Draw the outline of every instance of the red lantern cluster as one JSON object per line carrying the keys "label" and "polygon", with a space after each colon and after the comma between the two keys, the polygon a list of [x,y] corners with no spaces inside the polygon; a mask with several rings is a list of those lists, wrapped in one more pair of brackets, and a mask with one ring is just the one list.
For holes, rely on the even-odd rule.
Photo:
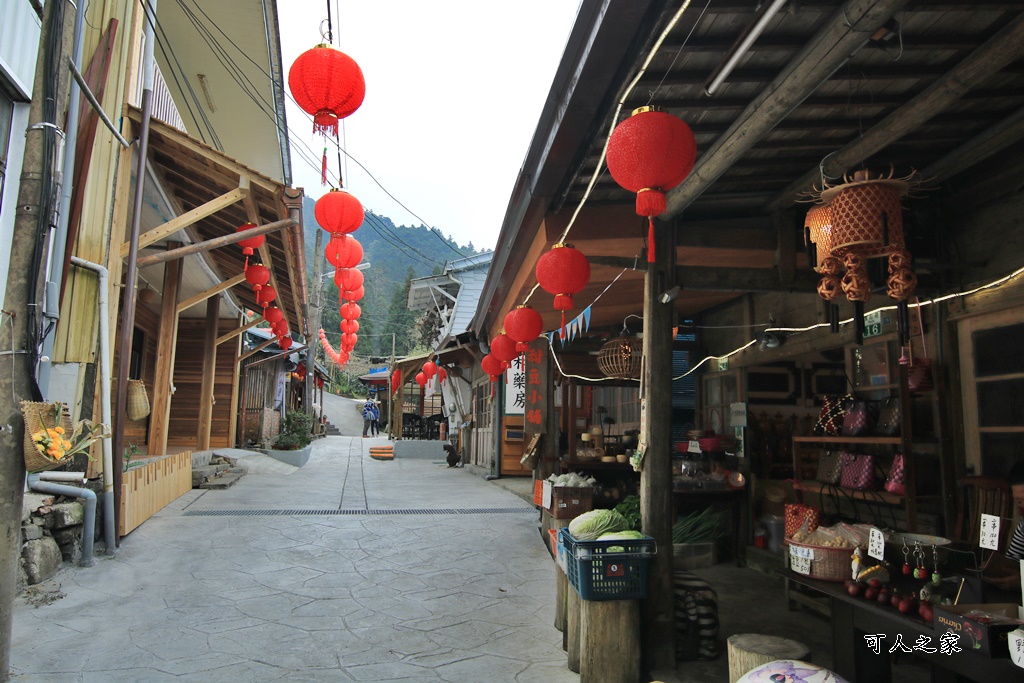
{"label": "red lantern cluster", "polygon": [[562,311],[562,332],[564,336],[565,318],[565,311],[573,308],[572,296],[582,290],[590,280],[590,266],[586,256],[569,244],[555,244],[550,251],[541,256],[536,266],[536,276],[540,287],[550,294],[554,294],[554,309]]}
{"label": "red lantern cluster", "polygon": [[326,356],[332,360],[336,364],[343,368],[349,358],[349,353],[344,350],[340,352],[335,350],[329,342],[323,329],[319,329],[318,335]]}
{"label": "red lantern cluster", "polygon": [[686,123],[674,116],[651,107],[642,107],[633,111],[632,115],[617,126],[608,140],[607,157],[608,169],[614,180],[625,189],[636,193],[636,214],[648,218],[648,262],[655,262],[655,251],[653,218],[666,210],[666,193],[686,179],[693,167],[696,157],[696,143],[692,131]]}

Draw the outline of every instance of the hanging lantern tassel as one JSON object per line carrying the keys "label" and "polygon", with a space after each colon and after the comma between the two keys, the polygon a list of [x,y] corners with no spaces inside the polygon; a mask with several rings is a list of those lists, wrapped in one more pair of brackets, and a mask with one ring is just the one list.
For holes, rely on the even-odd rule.
{"label": "hanging lantern tassel", "polygon": [[327,148],[325,145],[323,149],[322,160],[321,175],[322,185],[325,186],[328,184],[327,175],[328,164],[327,155]]}
{"label": "hanging lantern tassel", "polygon": [[844,262],[846,273],[841,282],[842,288],[848,299],[854,303],[855,342],[858,346],[863,343],[865,327],[864,314],[864,304],[871,299],[871,287],[869,278],[866,271],[866,258],[859,254],[850,252],[844,256]]}
{"label": "hanging lantern tassel", "polygon": [[820,269],[822,276],[817,288],[818,295],[829,303],[829,315],[830,331],[837,334],[839,330],[839,309],[835,301],[842,293],[841,281],[838,276],[841,270],[841,264],[837,258],[830,256],[822,261]]}
{"label": "hanging lantern tassel", "polygon": [[907,301],[916,289],[917,281],[916,275],[910,267],[911,261],[911,255],[905,248],[890,253],[888,260],[888,269],[887,292],[889,296],[897,301],[897,317],[899,342],[902,347],[909,342],[910,336],[909,311]]}

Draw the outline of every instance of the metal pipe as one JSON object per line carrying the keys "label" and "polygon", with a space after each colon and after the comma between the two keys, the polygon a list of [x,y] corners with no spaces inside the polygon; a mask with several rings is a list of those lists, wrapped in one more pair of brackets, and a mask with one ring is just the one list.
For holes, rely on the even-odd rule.
{"label": "metal pipe", "polygon": [[764,30],[769,22],[781,8],[787,0],[775,0],[764,11],[728,58],[725,64],[714,77],[711,82],[704,90],[708,96],[712,95],[731,73],[741,58]]}
{"label": "metal pipe", "polygon": [[[106,425],[112,425],[111,400],[111,353],[109,321],[109,273],[105,267],[85,260],[73,255],[70,262],[75,266],[96,272],[99,278],[98,295],[100,338],[100,388],[101,422]],[[115,533],[114,476],[113,451],[112,437],[108,436],[102,440],[103,460],[103,532],[107,555],[114,555],[117,539]]]}
{"label": "metal pipe", "polygon": [[28,478],[28,485],[31,490],[38,492],[79,498],[83,500],[84,511],[82,559],[78,564],[83,567],[92,567],[95,563],[93,552],[95,525],[96,495],[91,489],[53,483],[53,482],[40,481],[38,475],[30,474]]}
{"label": "metal pipe", "polygon": [[121,146],[126,148],[132,144],[124,138],[105,112],[95,96],[92,92],[80,71],[78,65],[69,57],[69,67],[74,78],[81,89],[82,93],[89,102],[100,119],[112,134]]}
{"label": "metal pipe", "polygon": [[242,232],[235,232],[177,248],[171,249],[138,259],[137,264],[139,268],[170,261],[237,243],[243,240],[296,226],[297,222],[290,218],[262,225]]}
{"label": "metal pipe", "polygon": [[84,472],[47,471],[46,471],[38,474],[39,479],[44,481],[67,482],[74,482],[77,484],[84,484],[86,480]]}

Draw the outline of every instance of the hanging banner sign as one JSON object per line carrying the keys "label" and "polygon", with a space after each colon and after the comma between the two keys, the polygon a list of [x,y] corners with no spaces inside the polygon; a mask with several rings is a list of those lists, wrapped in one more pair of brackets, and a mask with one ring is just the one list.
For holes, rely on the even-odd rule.
{"label": "hanging banner sign", "polygon": [[505,371],[505,382],[504,415],[523,415],[525,410],[526,382],[525,365],[521,354],[513,360],[510,368]]}
{"label": "hanging banner sign", "polygon": [[529,349],[525,352],[524,385],[524,430],[526,435],[545,434],[546,415],[552,408],[552,398],[551,394],[553,390],[550,374],[550,365],[547,352],[547,341],[542,339],[531,343]]}

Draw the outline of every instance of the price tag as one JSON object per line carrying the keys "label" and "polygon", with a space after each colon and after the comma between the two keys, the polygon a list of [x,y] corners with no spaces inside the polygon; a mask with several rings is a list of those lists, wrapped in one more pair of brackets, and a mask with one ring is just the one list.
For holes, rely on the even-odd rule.
{"label": "price tag", "polygon": [[1020,668],[1024,668],[1024,628],[1019,628],[1008,634],[1008,640],[1010,657],[1014,664]]}
{"label": "price tag", "polygon": [[805,559],[813,559],[814,555],[812,548],[790,545],[791,553],[791,557],[797,557]]}
{"label": "price tag", "polygon": [[868,555],[880,561],[884,560],[884,535],[879,529],[872,527],[869,533]]}
{"label": "price tag", "polygon": [[552,484],[548,481],[544,481],[542,487],[542,507],[547,510],[551,509],[552,493]]}
{"label": "price tag", "polygon": [[697,454],[701,453],[700,443],[696,440],[689,440],[687,452],[690,453],[697,453]]}
{"label": "price tag", "polygon": [[1000,521],[999,517],[994,515],[982,514],[981,518],[980,539],[979,544],[981,548],[994,550],[998,550]]}

